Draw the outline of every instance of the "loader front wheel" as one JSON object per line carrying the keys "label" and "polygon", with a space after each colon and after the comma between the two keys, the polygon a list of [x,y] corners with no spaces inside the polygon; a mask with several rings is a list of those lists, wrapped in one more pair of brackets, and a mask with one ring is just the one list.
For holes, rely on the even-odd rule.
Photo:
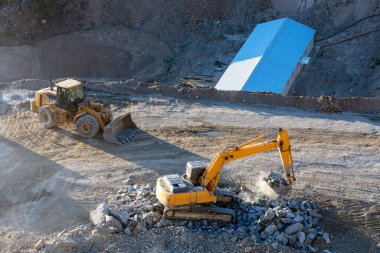
{"label": "loader front wheel", "polygon": [[85,138],[93,138],[99,131],[99,123],[95,117],[89,114],[85,114],[83,115],[77,119],[76,124],[76,130],[79,135]]}
{"label": "loader front wheel", "polygon": [[57,126],[55,114],[48,109],[49,108],[42,107],[39,111],[39,117],[40,121],[45,128],[52,128],[56,126]]}

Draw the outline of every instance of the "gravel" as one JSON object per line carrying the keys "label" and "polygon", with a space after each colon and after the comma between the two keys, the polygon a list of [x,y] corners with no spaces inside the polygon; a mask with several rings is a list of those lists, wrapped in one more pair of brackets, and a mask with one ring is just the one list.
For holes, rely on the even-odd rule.
{"label": "gravel", "polygon": [[[150,185],[129,185],[122,181],[123,189],[119,190],[117,195],[110,199],[107,204],[103,202],[95,209],[90,212],[90,220],[94,230],[75,229],[67,233],[72,237],[68,239],[77,238],[76,244],[86,245],[79,238],[83,238],[82,233],[91,233],[90,238],[95,237],[99,234],[108,235],[116,234],[131,238],[143,236],[147,233],[151,233],[159,235],[167,235],[169,241],[179,240],[177,234],[197,234],[201,237],[216,238],[229,244],[245,245],[244,252],[252,252],[256,245],[266,245],[272,249],[280,251],[287,248],[312,252],[316,250],[312,245],[319,240],[330,244],[330,236],[317,223],[322,217],[319,213],[319,206],[311,201],[294,198],[280,197],[275,200],[262,198],[252,202],[246,201],[238,197],[235,204],[227,206],[235,211],[235,223],[229,224],[207,221],[166,220],[162,216],[163,207],[158,201],[155,195],[155,189]],[[44,239],[36,244],[35,249],[42,250],[51,246],[51,240]]]}

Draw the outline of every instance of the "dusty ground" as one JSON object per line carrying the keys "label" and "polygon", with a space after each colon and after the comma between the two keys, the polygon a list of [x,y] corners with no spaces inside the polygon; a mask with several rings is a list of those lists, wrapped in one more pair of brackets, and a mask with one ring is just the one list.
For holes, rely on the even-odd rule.
{"label": "dusty ground", "polygon": [[[0,117],[1,178],[0,185],[0,248],[1,252],[28,251],[34,243],[47,234],[71,228],[77,225],[88,223],[88,211],[103,201],[114,196],[127,176],[139,183],[154,182],[158,175],[183,172],[186,161],[206,159],[225,146],[237,144],[260,134],[282,127],[289,130],[292,141],[297,182],[291,195],[315,200],[323,209],[322,227],[333,235],[332,245],[322,246],[334,252],[378,252],[380,240],[380,177],[380,156],[378,152],[380,141],[380,123],[368,116],[345,113],[340,115],[329,115],[279,108],[255,107],[224,103],[212,103],[204,101],[180,101],[166,97],[137,96],[118,98],[123,101],[132,101],[130,107],[113,106],[116,114],[127,110],[132,112],[134,120],[144,132],[127,146],[117,146],[106,143],[100,137],[87,141],[75,135],[71,127],[47,131],[39,124],[35,115],[18,105],[31,92],[23,90],[2,90],[2,99],[14,104],[11,110]],[[272,170],[281,172],[281,164],[277,152],[273,151],[244,159],[231,164],[224,169],[222,185],[236,184],[251,187],[255,183],[260,172]],[[149,240],[143,235],[137,238],[122,236],[108,238],[109,243],[94,243],[93,251],[148,251]],[[155,246],[157,251],[173,251],[177,245],[175,241],[164,241]],[[197,247],[212,251],[206,240],[197,243]],[[100,98],[107,99],[107,94],[99,94]],[[185,231],[186,235],[191,236],[192,231]],[[236,245],[236,251],[245,250]],[[201,235],[207,238],[207,233],[202,231]]]}

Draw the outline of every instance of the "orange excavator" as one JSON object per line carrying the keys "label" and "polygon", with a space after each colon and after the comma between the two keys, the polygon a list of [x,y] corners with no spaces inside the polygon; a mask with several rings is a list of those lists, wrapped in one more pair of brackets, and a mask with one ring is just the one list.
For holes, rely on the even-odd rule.
{"label": "orange excavator", "polygon": [[[165,206],[164,213],[164,217],[170,219],[211,220],[227,222],[234,222],[234,210],[220,206],[233,202],[235,195],[231,192],[217,188],[218,183],[221,176],[221,170],[224,164],[252,155],[274,149],[278,149],[286,177],[284,180],[290,185],[295,179],[293,171],[293,166],[290,143],[287,131],[280,128],[279,130],[263,135],[237,146],[228,146],[214,156],[210,163],[207,163],[202,161],[188,162],[186,168],[186,174],[182,176],[178,175],[166,175],[161,177],[157,180],[156,195],[161,204]],[[276,139],[268,140],[268,137],[276,135]]]}

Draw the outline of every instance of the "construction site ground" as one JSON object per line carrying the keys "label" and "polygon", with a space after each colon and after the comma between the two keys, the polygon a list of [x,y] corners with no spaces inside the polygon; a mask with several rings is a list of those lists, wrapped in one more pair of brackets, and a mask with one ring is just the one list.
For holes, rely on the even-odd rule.
{"label": "construction site ground", "polygon": [[[127,177],[140,184],[155,183],[157,176],[174,173],[183,174],[188,160],[207,160],[224,146],[238,144],[253,137],[282,127],[288,130],[291,138],[297,181],[290,195],[312,200],[321,206],[323,218],[320,224],[332,235],[332,244],[327,246],[331,252],[380,252],[380,159],[379,151],[380,137],[380,123],[375,116],[348,113],[336,114],[324,114],[286,108],[244,105],[232,103],[185,99],[180,100],[162,95],[144,95],[120,96],[98,93],[97,98],[112,102],[112,109],[116,115],[127,111],[131,112],[134,120],[143,132],[130,143],[123,146],[107,143],[100,137],[86,140],[76,135],[71,125],[51,130],[44,129],[39,122],[37,115],[28,110],[27,98],[33,94],[33,90],[7,88],[2,90],[2,100],[11,106],[0,111],[0,158],[1,164],[0,177],[0,252],[30,252],[37,241],[49,234],[72,228],[78,225],[89,223],[89,210],[93,209],[100,203],[116,195]],[[206,231],[184,230],[173,234],[155,234],[150,231],[137,236],[117,235],[92,241],[93,252],[147,252],[216,251],[219,237]],[[255,192],[257,181],[263,173],[271,171],[281,172],[281,162],[276,150],[247,158],[230,164],[223,169],[221,186],[243,186]],[[226,241],[227,248],[235,252],[245,251],[243,245]],[[258,247],[257,252],[268,249]]]}

